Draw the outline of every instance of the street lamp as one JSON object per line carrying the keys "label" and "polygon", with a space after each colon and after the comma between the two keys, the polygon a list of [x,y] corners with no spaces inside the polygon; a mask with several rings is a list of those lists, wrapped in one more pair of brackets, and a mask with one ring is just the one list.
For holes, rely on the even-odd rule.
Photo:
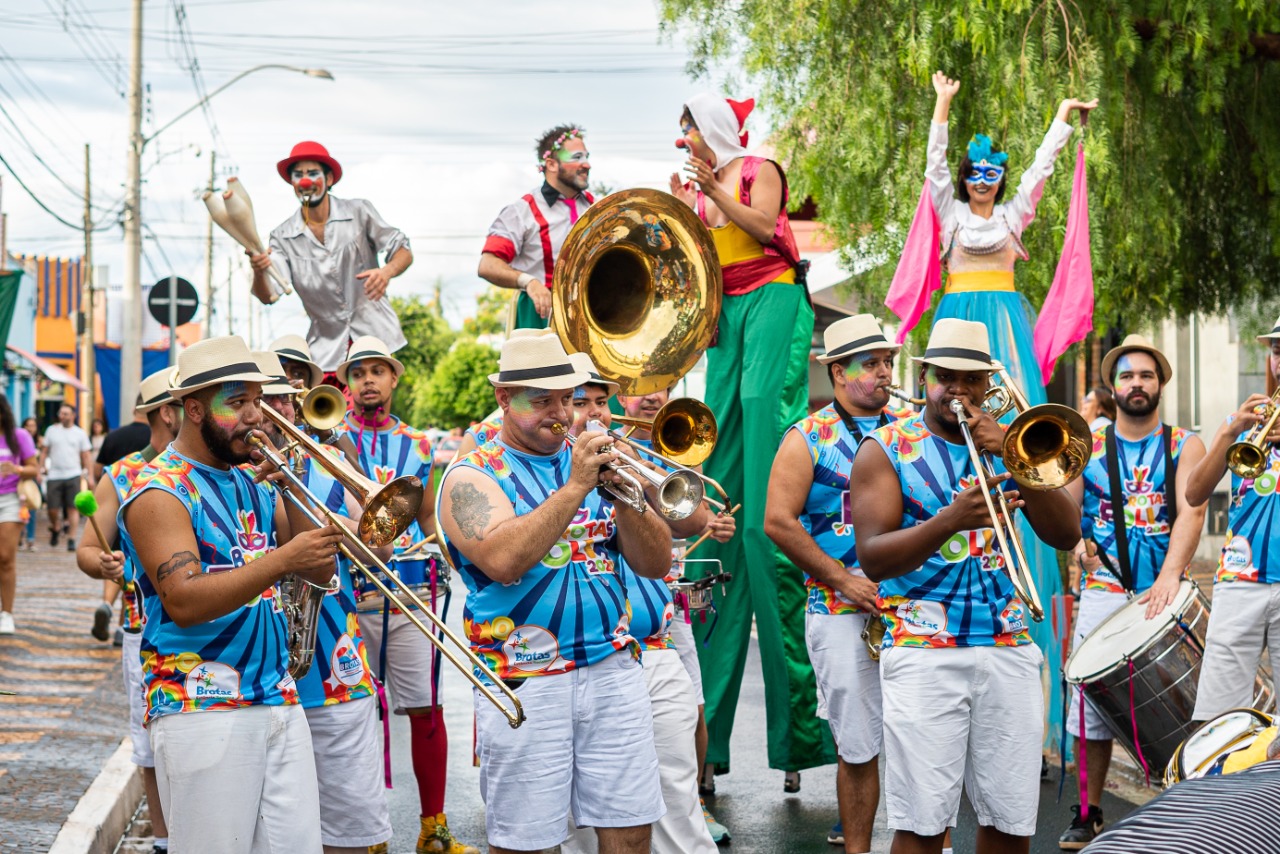
{"label": "street lamp", "polygon": [[127,159],[126,194],[123,213],[124,239],[124,281],[125,295],[122,314],[123,339],[121,353],[118,425],[128,424],[133,418],[134,391],[138,388],[141,378],[142,298],[140,275],[142,249],[141,236],[141,158],[145,146],[165,130],[244,77],[261,70],[278,69],[300,73],[312,78],[333,80],[332,74],[324,69],[298,67],[280,64],[262,64],[239,73],[147,136],[141,133],[142,100],[141,85],[142,51],[142,1],[134,0],[133,6],[130,85],[128,100],[130,112],[130,134]]}

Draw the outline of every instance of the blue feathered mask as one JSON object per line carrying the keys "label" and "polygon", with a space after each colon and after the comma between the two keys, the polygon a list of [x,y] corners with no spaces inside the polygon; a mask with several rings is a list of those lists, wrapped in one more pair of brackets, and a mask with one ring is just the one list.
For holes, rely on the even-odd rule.
{"label": "blue feathered mask", "polygon": [[969,160],[976,166],[985,165],[1002,167],[1007,163],[1008,155],[1004,151],[992,153],[993,145],[991,138],[983,134],[975,134],[969,142],[967,151]]}

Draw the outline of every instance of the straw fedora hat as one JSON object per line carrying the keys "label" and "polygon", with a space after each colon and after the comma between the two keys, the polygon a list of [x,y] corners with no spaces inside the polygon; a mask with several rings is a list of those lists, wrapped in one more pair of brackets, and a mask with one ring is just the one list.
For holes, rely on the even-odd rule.
{"label": "straw fedora hat", "polygon": [[1147,338],[1138,334],[1129,334],[1120,345],[1107,352],[1101,361],[1100,366],[1103,381],[1108,388],[1114,388],[1114,368],[1119,357],[1127,353],[1136,351],[1148,353],[1156,360],[1163,374],[1162,385],[1167,384],[1172,377],[1173,371],[1171,365],[1163,353],[1154,347]]}
{"label": "straw fedora hat", "polygon": [[167,367],[145,377],[140,384],[137,404],[135,406],[135,411],[142,414],[147,414],[175,400],[170,391],[170,386],[176,383],[177,368]]}
{"label": "straw fedora hat", "polygon": [[889,341],[885,336],[877,319],[872,314],[860,314],[840,319],[831,325],[824,331],[824,344],[827,351],[817,357],[817,361],[824,365],[843,360],[855,354],[880,349],[891,349],[896,353],[900,350],[900,346]]}
{"label": "straw fedora hat", "polygon": [[530,336],[510,339],[503,344],[499,361],[499,372],[489,375],[488,379],[496,387],[529,387],[547,390],[561,390],[573,388],[591,380],[591,373],[576,369],[556,336]]}
{"label": "straw fedora hat", "polygon": [[944,318],[937,321],[932,330],[925,353],[918,357],[913,357],[913,361],[954,370],[993,371],[987,327],[980,322],[963,320],[956,318]]}
{"label": "straw fedora hat", "polygon": [[617,393],[620,388],[620,384],[602,377],[594,364],[588,355],[584,353],[573,353],[569,355],[570,362],[575,371],[588,373],[590,378],[585,382],[605,386],[611,396]]}
{"label": "straw fedora hat", "polygon": [[375,336],[366,335],[357,338],[351,342],[345,361],[339,364],[335,372],[337,379],[345,385],[349,383],[347,377],[349,367],[356,362],[369,359],[379,359],[388,363],[392,368],[397,379],[405,372],[404,365],[392,356],[386,344],[380,339]]}
{"label": "straw fedora hat", "polygon": [[271,377],[271,381],[263,384],[262,395],[291,395],[297,392],[296,388],[289,384],[276,353],[268,351],[253,351],[252,355],[261,371]]}
{"label": "straw fedora hat", "polygon": [[179,354],[177,375],[173,377],[170,393],[174,399],[180,399],[200,389],[227,382],[248,382],[267,383],[273,378],[261,372],[248,346],[241,337],[235,335],[210,338],[194,343]]}
{"label": "straw fedora hat", "polygon": [[309,372],[308,388],[313,388],[321,383],[325,372],[312,360],[309,346],[304,338],[298,335],[286,335],[277,339],[270,345],[269,350],[276,354],[282,361],[286,359],[299,362],[308,366]]}
{"label": "straw fedora hat", "polygon": [[1257,341],[1260,343],[1269,344],[1274,340],[1280,339],[1280,318],[1277,318],[1272,330],[1268,333],[1257,336]]}
{"label": "straw fedora hat", "polygon": [[520,338],[531,338],[552,336],[556,336],[555,330],[549,328],[522,328],[512,330],[508,336],[508,340]]}

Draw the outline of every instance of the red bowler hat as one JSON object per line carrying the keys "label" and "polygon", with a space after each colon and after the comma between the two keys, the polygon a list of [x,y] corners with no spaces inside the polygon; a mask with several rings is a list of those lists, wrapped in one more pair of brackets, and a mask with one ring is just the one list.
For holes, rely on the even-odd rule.
{"label": "red bowler hat", "polygon": [[341,179],[342,169],[339,163],[330,156],[325,147],[315,141],[304,141],[295,145],[287,158],[280,161],[277,165],[278,174],[288,183],[292,184],[289,172],[292,165],[298,161],[309,160],[317,162],[329,168],[333,174],[329,185],[335,185]]}

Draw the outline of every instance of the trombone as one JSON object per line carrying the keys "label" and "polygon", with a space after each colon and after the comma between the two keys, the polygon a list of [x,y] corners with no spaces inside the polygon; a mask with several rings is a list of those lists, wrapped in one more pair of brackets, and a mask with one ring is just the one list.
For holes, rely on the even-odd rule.
{"label": "trombone", "polygon": [[999,382],[988,389],[980,408],[994,419],[998,419],[1010,412],[1018,413],[1007,427],[1002,449],[1002,458],[1014,481],[1021,487],[1038,491],[1046,491],[1063,487],[1082,475],[1092,453],[1091,431],[1081,415],[1070,407],[1049,403],[1032,406],[1001,363],[993,361],[993,370]]}
{"label": "trombone", "polygon": [[[660,516],[669,521],[679,521],[687,518],[695,512],[704,499],[705,491],[701,481],[693,471],[682,467],[664,475],[624,459],[603,466],[610,469],[620,480],[600,486],[636,512],[643,513],[648,506],[644,491],[646,486],[653,486],[657,492],[656,506]],[[557,423],[552,426],[552,432],[564,436],[571,445],[576,445],[576,440],[564,425]],[[600,425],[593,421],[588,427]],[[603,431],[616,438],[610,431]]]}
{"label": "trombone", "polygon": [[988,453],[977,450],[968,424],[966,408],[960,400],[954,398],[949,406],[956,415],[975,473],[982,481],[983,494],[997,542],[1005,562],[1005,569],[1018,595],[1027,606],[1032,617],[1037,623],[1043,619],[1044,613],[1019,537],[1013,522],[1012,509],[999,485],[991,483],[992,478],[997,476]]}
{"label": "trombone", "polygon": [[[626,443],[636,451],[656,460],[673,470],[688,472],[716,490],[723,500],[717,500],[704,495],[703,499],[721,511],[727,511],[729,503],[728,495],[717,481],[692,467],[703,464],[713,451],[718,438],[718,426],[713,413],[704,402],[685,397],[670,400],[659,409],[652,420],[626,416],[612,416],[611,420],[628,426],[626,433],[620,434],[612,430],[608,431],[611,436]],[[648,448],[629,438],[636,429],[650,430],[652,448]]]}
{"label": "trombone", "polygon": [[1266,419],[1253,427],[1242,439],[1232,444],[1226,452],[1227,465],[1234,474],[1245,479],[1256,479],[1266,470],[1268,453],[1266,437],[1272,430],[1280,414],[1280,388],[1278,388],[1265,406]]}
{"label": "trombone", "polygon": [[[421,480],[412,476],[398,478],[385,485],[380,485],[355,473],[348,465],[325,454],[318,443],[270,407],[263,406],[263,416],[273,422],[288,440],[286,447],[278,451],[257,434],[251,434],[248,441],[286,477],[286,483],[277,484],[283,493],[315,526],[336,525],[345,535],[338,548],[357,570],[417,627],[449,662],[459,669],[478,691],[504,715],[514,729],[525,720],[522,704],[512,690],[377,556],[372,547],[386,546],[415,519],[423,497]],[[307,489],[298,475],[287,466],[287,455],[294,450],[305,451],[356,498],[363,510],[356,535],[346,527],[339,516]],[[513,706],[509,710],[491,689],[490,684],[502,692]],[[384,577],[400,589],[403,599],[389,588]],[[419,614],[425,615],[440,637],[420,619]],[[461,653],[466,663],[445,643],[446,639]]]}

